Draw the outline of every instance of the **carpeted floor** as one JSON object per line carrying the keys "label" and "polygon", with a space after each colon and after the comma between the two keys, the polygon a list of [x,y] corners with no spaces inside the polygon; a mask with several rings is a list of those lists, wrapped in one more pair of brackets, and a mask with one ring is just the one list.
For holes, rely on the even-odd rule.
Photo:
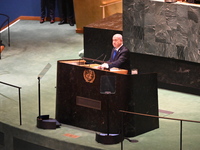
{"label": "carpeted floor", "polygon": [[[120,144],[112,145],[104,145],[100,144],[95,141],[95,132],[77,128],[66,125],[62,125],[61,128],[54,130],[44,130],[36,128],[36,118],[38,115],[38,82],[37,78],[39,74],[48,63],[50,63],[51,67],[41,80],[41,93],[42,109],[41,114],[48,114],[54,118],[55,116],[56,81],[57,61],[71,59],[79,58],[79,53],[83,48],[83,35],[75,32],[76,26],[72,27],[68,25],[62,25],[60,26],[56,23],[50,25],[48,21],[41,25],[38,21],[30,21],[20,20],[10,28],[11,42],[11,47],[7,46],[7,30],[2,33],[2,39],[6,47],[2,54],[2,58],[0,61],[0,81],[21,87],[22,111],[22,126],[19,125],[19,120],[18,89],[2,84],[0,84],[0,120],[1,124],[5,124],[26,131],[46,137],[50,137],[56,140],[77,145],[85,145],[97,149],[118,150],[122,149]],[[175,150],[180,149],[180,122],[178,121],[160,119],[160,128],[130,139],[139,140],[135,143],[124,139],[123,146],[123,150],[130,150],[134,149],[139,150]],[[195,120],[200,121],[200,98],[199,96],[176,92],[162,89],[158,89],[159,107],[160,116],[182,119]],[[187,150],[200,150],[200,124],[197,123],[183,122],[183,138],[182,149]],[[55,145],[48,141],[42,141],[45,143],[39,143],[43,146],[51,149],[62,150],[61,146],[55,148]],[[28,141],[33,141],[33,138],[28,135],[16,135],[22,137]],[[13,145],[8,146],[0,146],[0,149],[7,150],[12,149]],[[78,138],[67,137],[66,134],[78,135]],[[0,131],[4,133],[2,125],[0,125]],[[76,145],[72,148],[75,149]]]}

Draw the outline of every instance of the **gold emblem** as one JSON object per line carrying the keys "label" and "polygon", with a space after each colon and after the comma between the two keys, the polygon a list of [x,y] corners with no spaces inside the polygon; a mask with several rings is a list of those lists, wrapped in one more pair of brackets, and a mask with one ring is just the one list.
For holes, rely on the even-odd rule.
{"label": "gold emblem", "polygon": [[93,70],[89,69],[85,69],[83,73],[83,76],[86,82],[93,83],[93,82],[95,79],[95,72]]}

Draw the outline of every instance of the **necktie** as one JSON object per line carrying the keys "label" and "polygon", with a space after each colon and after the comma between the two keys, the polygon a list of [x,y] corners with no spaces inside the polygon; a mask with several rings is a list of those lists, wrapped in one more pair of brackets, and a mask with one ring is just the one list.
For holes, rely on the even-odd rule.
{"label": "necktie", "polygon": [[114,50],[112,58],[114,61],[115,55],[116,57],[117,52],[118,51]]}

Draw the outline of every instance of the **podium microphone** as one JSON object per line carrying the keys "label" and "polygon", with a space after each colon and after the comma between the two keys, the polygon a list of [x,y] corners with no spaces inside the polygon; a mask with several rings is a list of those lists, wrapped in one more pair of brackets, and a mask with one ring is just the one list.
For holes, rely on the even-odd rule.
{"label": "podium microphone", "polygon": [[102,54],[98,57],[96,58],[97,60],[103,56],[104,54],[105,53]]}
{"label": "podium microphone", "polygon": [[[104,53],[102,54],[95,59],[97,60],[103,56],[104,55],[106,55]],[[96,61],[94,60],[91,62],[94,63]]]}
{"label": "podium microphone", "polygon": [[104,62],[104,61],[107,56],[108,55],[105,55],[102,61]]}

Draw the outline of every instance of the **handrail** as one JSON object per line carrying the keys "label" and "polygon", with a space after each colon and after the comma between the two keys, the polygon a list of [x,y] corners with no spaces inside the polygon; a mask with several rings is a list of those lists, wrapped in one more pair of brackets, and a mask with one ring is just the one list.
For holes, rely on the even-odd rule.
{"label": "handrail", "polygon": [[[164,117],[152,115],[140,113],[127,111],[123,110],[119,110],[119,112],[124,113],[126,113],[136,115],[144,116],[156,118],[166,119],[171,120],[180,121],[180,150],[182,150],[182,123],[183,121],[187,122],[200,123],[200,121],[191,120],[181,119],[166,117]],[[123,146],[121,146],[122,147],[123,149]],[[122,143],[120,144],[122,145]]]}
{"label": "handrail", "polygon": [[1,30],[1,29],[7,20],[8,22],[8,29],[9,27],[9,16],[5,14],[1,14],[0,12],[0,16],[5,16],[7,18],[2,24],[0,28],[0,32]]}
{"label": "handrail", "polygon": [[[4,14],[1,14],[0,12],[0,16],[5,16],[7,19],[1,24],[0,29],[0,41],[1,39],[1,30],[5,23],[7,22],[8,32],[8,45],[10,48],[10,30],[9,23],[10,25],[9,19],[10,19],[8,15]],[[1,58],[1,51],[0,53],[0,60]]]}
{"label": "handrail", "polygon": [[20,92],[21,87],[17,86],[7,83],[0,81],[0,83],[6,85],[16,88],[18,88],[19,98],[19,111],[20,121],[20,125],[22,125],[22,121],[21,112],[21,90]]}
{"label": "handrail", "polygon": [[10,86],[17,88],[20,88],[21,90],[21,87],[10,84],[0,81],[0,83]]}
{"label": "handrail", "polygon": [[139,113],[126,111],[122,110],[118,110],[121,112],[126,113],[139,115],[152,117],[157,118],[167,119],[171,120],[182,121],[191,122],[200,123],[200,121],[189,120],[183,119],[172,118],[168,117],[164,117],[152,115]]}

